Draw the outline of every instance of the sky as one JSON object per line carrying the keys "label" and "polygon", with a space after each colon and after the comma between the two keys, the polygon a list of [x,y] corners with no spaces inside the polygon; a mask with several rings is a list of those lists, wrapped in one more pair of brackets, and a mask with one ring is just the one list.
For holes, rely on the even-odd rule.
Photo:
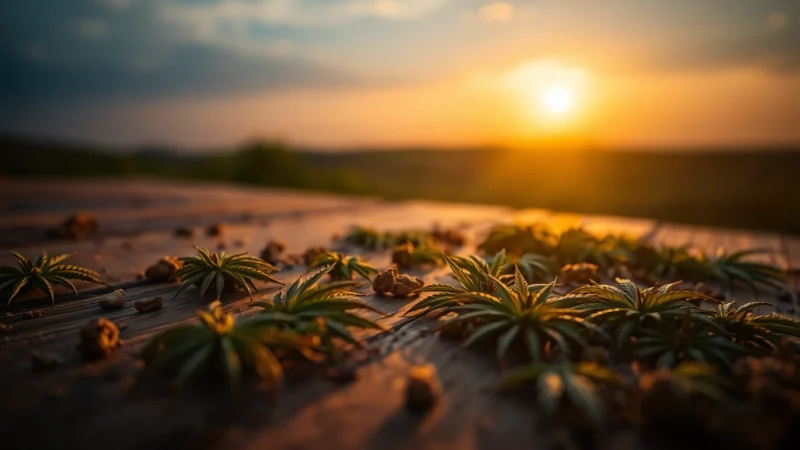
{"label": "sky", "polygon": [[279,139],[293,145],[318,149],[499,146],[531,148],[558,145],[622,148],[738,146],[800,143],[800,0],[94,0],[27,0],[5,4],[0,19],[0,131],[128,146],[164,143],[195,148],[221,148],[257,138]]}

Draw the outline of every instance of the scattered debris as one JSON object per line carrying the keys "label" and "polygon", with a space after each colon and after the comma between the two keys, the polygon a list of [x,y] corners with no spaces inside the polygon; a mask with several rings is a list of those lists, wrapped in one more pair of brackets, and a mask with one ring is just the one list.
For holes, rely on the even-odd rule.
{"label": "scattered debris", "polygon": [[156,297],[151,300],[144,300],[136,301],[134,304],[135,309],[139,312],[143,313],[155,311],[162,309],[163,302],[161,297]]}
{"label": "scattered debris", "polygon": [[34,349],[31,354],[32,371],[37,372],[46,370],[60,366],[64,363],[63,359],[54,353],[46,352],[40,352]]}
{"label": "scattered debris", "polygon": [[38,309],[34,309],[36,310],[28,310],[23,313],[23,315],[27,318],[38,318],[42,317],[42,311]]}
{"label": "scattered debris", "polygon": [[405,393],[405,403],[407,408],[416,411],[424,411],[432,407],[438,400],[441,394],[441,387],[437,375],[436,368],[431,364],[412,366],[409,370],[407,377],[407,381]]}
{"label": "scattered debris", "polygon": [[305,265],[309,266],[313,263],[315,259],[321,255],[326,253],[327,249],[318,246],[316,247],[311,247],[306,250],[302,255],[302,259]]}
{"label": "scattered debris", "polygon": [[283,253],[286,249],[286,244],[280,241],[270,240],[262,251],[260,255],[261,259],[273,265],[276,265],[281,262]]}
{"label": "scattered debris", "polygon": [[410,242],[406,242],[393,248],[391,258],[391,262],[399,267],[399,268],[408,269],[412,268],[412,255],[414,250],[414,246]]}
{"label": "scattered debris", "polygon": [[157,263],[147,268],[145,272],[145,276],[148,280],[155,281],[165,281],[174,279],[178,270],[180,270],[182,266],[182,262],[178,257],[166,256],[160,259]]}
{"label": "scattered debris", "polygon": [[419,295],[414,292],[424,286],[424,281],[419,278],[403,274],[402,276],[398,274],[397,266],[393,266],[388,269],[377,274],[373,280],[373,290],[380,295],[385,295],[390,292],[394,297],[402,298]]}
{"label": "scattered debris", "polygon": [[173,233],[175,237],[187,238],[191,238],[195,236],[195,230],[191,228],[185,227],[179,227],[175,229]]}
{"label": "scattered debris", "polygon": [[118,289],[110,293],[105,295],[99,298],[98,302],[101,308],[106,309],[120,309],[124,308],[125,304],[125,297],[123,289]]}
{"label": "scattered debris", "polygon": [[458,230],[453,228],[449,228],[441,229],[437,223],[432,232],[433,237],[440,242],[451,246],[460,247],[464,246],[466,242],[466,238],[464,234]]}
{"label": "scattered debris", "polygon": [[123,344],[119,337],[119,328],[111,321],[104,318],[97,318],[89,321],[80,331],[80,341],[78,348],[81,352],[84,358],[90,360],[103,358],[111,354],[117,348]]}
{"label": "scattered debris", "polygon": [[224,236],[227,232],[227,226],[222,223],[216,223],[209,226],[206,230],[206,234],[209,236]]}
{"label": "scattered debris", "polygon": [[13,326],[12,325],[8,325],[1,323],[0,324],[0,331],[4,331],[3,332],[7,331],[11,331],[13,328]]}
{"label": "scattered debris", "polygon": [[95,233],[98,227],[98,222],[95,217],[83,212],[78,212],[65,219],[62,223],[55,227],[48,230],[48,235],[52,237],[75,239],[84,239]]}
{"label": "scattered debris", "polygon": [[412,277],[403,273],[397,277],[391,291],[392,295],[397,298],[415,297],[419,295],[416,290],[424,287],[424,281],[417,277]]}
{"label": "scattered debris", "polygon": [[391,292],[393,286],[398,275],[398,271],[396,266],[393,266],[388,269],[377,274],[373,280],[372,286],[375,293],[382,295]]}
{"label": "scattered debris", "polygon": [[587,263],[579,263],[577,264],[568,264],[562,267],[559,279],[566,283],[578,283],[583,284],[588,283],[596,277],[598,270],[598,265]]}

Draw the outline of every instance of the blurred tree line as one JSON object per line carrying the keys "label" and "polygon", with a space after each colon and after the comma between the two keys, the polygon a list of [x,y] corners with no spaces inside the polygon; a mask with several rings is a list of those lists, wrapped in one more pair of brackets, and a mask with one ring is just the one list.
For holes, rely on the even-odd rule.
{"label": "blurred tree line", "polygon": [[2,137],[0,141],[0,148],[3,154],[0,174],[15,177],[112,177],[151,176],[195,180],[229,182],[268,186],[278,186],[301,189],[330,190],[345,193],[364,193],[370,190],[358,173],[347,169],[325,169],[308,164],[304,155],[290,149],[280,142],[262,141],[249,142],[232,152],[203,154],[182,153],[167,149],[145,149],[129,152],[112,152],[99,148],[13,137]]}

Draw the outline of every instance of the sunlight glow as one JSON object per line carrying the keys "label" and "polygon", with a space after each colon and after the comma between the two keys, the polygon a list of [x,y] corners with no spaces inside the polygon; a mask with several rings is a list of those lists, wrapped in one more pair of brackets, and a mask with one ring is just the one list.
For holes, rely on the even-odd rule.
{"label": "sunlight glow", "polygon": [[542,131],[558,129],[575,123],[585,111],[589,89],[589,74],[581,68],[568,66],[552,60],[537,60],[524,63],[511,70],[506,77],[506,84],[518,105],[520,114],[528,121],[529,125]]}
{"label": "sunlight glow", "polygon": [[574,95],[572,91],[563,86],[552,86],[545,89],[541,98],[542,106],[548,111],[553,114],[562,114],[572,109],[574,102]]}

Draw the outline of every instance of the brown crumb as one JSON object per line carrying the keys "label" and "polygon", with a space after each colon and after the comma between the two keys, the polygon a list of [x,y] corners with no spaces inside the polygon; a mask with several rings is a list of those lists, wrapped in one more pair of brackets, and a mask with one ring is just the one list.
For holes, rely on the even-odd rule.
{"label": "brown crumb", "polygon": [[24,316],[27,318],[38,318],[42,317],[42,311],[37,309],[35,310],[28,310],[24,312]]}
{"label": "brown crumb", "polygon": [[372,285],[374,292],[381,295],[391,292],[393,286],[398,275],[397,267],[393,266],[388,269],[377,274],[373,280]]}
{"label": "brown crumb", "polygon": [[222,223],[216,223],[209,226],[206,230],[206,234],[209,236],[224,236],[227,232],[227,226]]}
{"label": "brown crumb", "polygon": [[55,227],[48,230],[48,234],[53,237],[75,239],[84,239],[95,233],[98,227],[98,222],[95,217],[83,212],[79,212],[67,217],[62,223]]}
{"label": "brown crumb", "polygon": [[119,338],[119,328],[111,321],[104,318],[97,318],[89,321],[79,332],[80,342],[78,347],[85,359],[90,360],[103,358],[109,355],[123,343]]}
{"label": "brown crumb", "polygon": [[404,274],[397,277],[393,286],[391,292],[394,297],[400,298],[413,297],[419,295],[415,291],[423,287],[424,283],[420,278],[414,277]]}
{"label": "brown crumb", "polygon": [[194,229],[186,227],[179,227],[175,229],[174,229],[173,233],[175,237],[187,238],[191,238],[195,236],[195,232]]}
{"label": "brown crumb", "polygon": [[441,387],[438,378],[435,366],[428,364],[410,367],[409,369],[405,393],[405,404],[407,408],[416,411],[424,411],[432,407],[438,400],[441,395]]}
{"label": "brown crumb", "polygon": [[125,304],[125,297],[123,289],[118,289],[110,293],[105,295],[99,298],[98,302],[101,308],[106,309],[120,309],[124,308]]}
{"label": "brown crumb", "polygon": [[134,304],[135,309],[139,312],[142,313],[150,312],[159,310],[162,308],[163,302],[161,297],[156,297],[151,300],[144,300],[136,301]]}
{"label": "brown crumb", "polygon": [[262,251],[260,255],[261,259],[273,265],[278,265],[281,261],[283,252],[286,250],[286,244],[280,241],[270,240]]}
{"label": "brown crumb", "polygon": [[156,263],[147,268],[144,275],[148,280],[155,281],[165,281],[174,279],[175,275],[182,266],[182,262],[179,258],[170,256],[163,257]]}
{"label": "brown crumb", "polygon": [[409,242],[405,242],[407,243],[396,246],[392,251],[391,260],[392,264],[396,264],[398,268],[407,269],[412,268],[412,255],[414,250],[414,246]]}

